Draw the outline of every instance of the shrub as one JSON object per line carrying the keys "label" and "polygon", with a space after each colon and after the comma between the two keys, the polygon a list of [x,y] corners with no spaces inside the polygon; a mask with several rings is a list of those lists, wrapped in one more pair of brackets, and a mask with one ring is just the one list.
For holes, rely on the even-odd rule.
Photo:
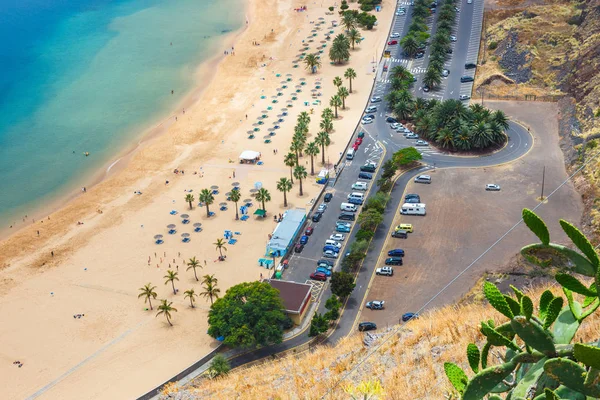
{"label": "shrub", "polygon": [[497,48],[498,44],[498,42],[497,41],[493,41],[489,43],[488,48],[489,50],[493,50]]}

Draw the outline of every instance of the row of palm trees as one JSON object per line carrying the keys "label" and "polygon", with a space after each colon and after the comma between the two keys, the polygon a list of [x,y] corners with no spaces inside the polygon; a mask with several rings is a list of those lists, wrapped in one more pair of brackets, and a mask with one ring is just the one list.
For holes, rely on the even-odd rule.
{"label": "row of palm trees", "polygon": [[441,7],[437,22],[437,26],[436,33],[433,37],[431,43],[431,48],[428,67],[425,73],[423,80],[423,84],[431,88],[441,85],[442,80],[442,72],[444,68],[444,64],[449,53],[451,46],[450,38],[452,27],[454,24],[456,16],[456,12],[454,4],[454,0],[445,0]]}
{"label": "row of palm trees", "polygon": [[[211,189],[202,189],[199,195],[199,199],[206,207],[207,216],[211,215],[209,207],[215,202],[215,198]],[[264,188],[260,188],[255,195],[256,200],[262,202],[262,207],[266,212],[265,203],[271,201],[271,197],[269,191]],[[241,199],[242,195],[240,190],[232,190],[229,195],[229,201],[232,201],[235,205],[236,220],[240,219],[239,218],[238,203]],[[185,195],[185,200],[189,205],[190,209],[192,209],[195,198],[193,194],[189,193]]]}
{"label": "row of palm trees", "polygon": [[[184,299],[189,299],[191,308],[195,308],[195,301],[198,296],[202,296],[210,300],[211,304],[219,297],[220,291],[218,287],[218,279],[213,275],[203,275],[201,283],[203,291],[197,294],[193,288],[189,289],[184,292]],[[144,302],[149,304],[150,310],[153,310],[152,299],[157,299],[156,287],[149,283],[139,289],[138,298],[144,298]],[[167,321],[171,326],[173,325],[171,321],[173,312],[179,311],[171,305],[174,303],[165,299],[161,299],[156,316],[164,315]],[[169,269],[164,277],[165,281],[165,285],[172,284],[173,293],[178,294],[175,285],[175,281],[179,281],[178,272],[170,270]],[[187,267],[186,272],[193,268],[195,279],[199,281],[197,274],[196,269],[202,267],[196,257],[192,257],[187,263]]]}
{"label": "row of palm trees", "polygon": [[430,14],[427,1],[425,0],[416,0],[414,5],[412,8],[412,20],[407,33],[400,42],[404,52],[407,56],[414,57],[417,52],[425,49],[425,43],[429,37],[428,28],[426,23],[426,19]]}

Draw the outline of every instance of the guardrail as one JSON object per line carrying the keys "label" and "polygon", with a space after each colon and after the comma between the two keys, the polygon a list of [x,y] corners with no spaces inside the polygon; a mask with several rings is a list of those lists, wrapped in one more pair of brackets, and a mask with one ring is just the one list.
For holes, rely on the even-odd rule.
{"label": "guardrail", "polygon": [[[498,95],[490,93],[485,93],[483,96],[483,100],[501,100],[524,101],[528,101],[551,102],[557,102],[566,96],[564,95],[540,95],[542,96],[534,95]],[[476,95],[471,98],[474,100],[482,100],[482,95]]]}

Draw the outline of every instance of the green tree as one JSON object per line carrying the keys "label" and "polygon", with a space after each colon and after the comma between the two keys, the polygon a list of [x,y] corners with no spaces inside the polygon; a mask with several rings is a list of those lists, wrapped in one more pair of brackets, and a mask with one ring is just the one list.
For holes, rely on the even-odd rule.
{"label": "green tree", "polygon": [[394,105],[393,109],[394,113],[398,119],[403,120],[408,120],[412,112],[413,108],[412,103],[405,101],[399,101]]}
{"label": "green tree", "polygon": [[185,201],[189,204],[190,210],[193,208],[193,203],[195,200],[194,196],[192,194],[188,193],[185,197]]}
{"label": "green tree", "polygon": [[231,201],[234,202],[235,206],[236,215],[235,219],[239,221],[238,204],[239,200],[240,202],[241,196],[241,191],[239,190],[232,190],[230,196],[229,196]]}
{"label": "green tree", "polygon": [[395,164],[398,168],[410,165],[422,159],[422,155],[420,153],[416,148],[412,147],[408,147],[400,150],[394,153],[393,158]]}
{"label": "green tree", "polygon": [[312,54],[307,54],[304,60],[304,64],[305,64],[307,70],[314,74],[317,70],[317,69],[321,67],[321,62],[318,57],[314,54],[310,53]]}
{"label": "green tree", "polygon": [[379,192],[373,196],[368,199],[364,207],[363,206],[363,211],[373,209],[377,210],[381,214],[383,214],[387,203],[391,196],[385,193]]}
{"label": "green tree", "polygon": [[277,183],[277,190],[281,191],[283,193],[284,197],[284,207],[287,208],[288,204],[287,205],[287,200],[286,193],[290,191],[292,187],[292,183],[289,179],[285,178],[280,178],[280,179]]}
{"label": "green tree", "polygon": [[212,338],[224,337],[223,344],[232,347],[253,347],[258,345],[263,346],[281,343],[283,338],[283,329],[288,319],[278,291],[265,282],[254,281],[242,283],[234,286],[227,290],[225,296],[215,301],[210,310],[208,320],[209,326],[208,333]]}
{"label": "green tree", "polygon": [[432,88],[441,84],[442,81],[441,72],[431,68],[428,68],[425,73],[424,77],[423,78],[423,84]]}
{"label": "green tree", "polygon": [[441,129],[438,133],[437,135],[436,142],[440,144],[443,148],[448,148],[452,149],[455,147],[454,140],[455,134],[454,136],[453,132],[448,129]]}
{"label": "green tree", "polygon": [[314,156],[318,155],[320,151],[318,143],[315,141],[309,143],[306,147],[306,154],[310,156],[311,168],[311,175],[314,175]]}
{"label": "green tree", "polygon": [[499,127],[503,129],[504,131],[509,129],[509,121],[506,115],[503,111],[499,110],[497,110],[493,112],[491,120],[500,126]]}
{"label": "green tree", "polygon": [[356,17],[351,13],[344,13],[342,19],[342,24],[347,32],[355,28],[357,24]]}
{"label": "green tree", "polygon": [[168,285],[166,284],[171,283],[174,294],[177,294],[177,292],[175,288],[174,283],[175,280],[179,281],[178,274],[178,272],[175,272],[171,270],[168,270],[166,275],[162,278],[166,279],[165,281],[165,285]]}
{"label": "green tree", "polygon": [[345,109],[345,100],[349,95],[349,94],[348,90],[344,87],[339,87],[337,95],[339,96],[342,101],[342,109]]}
{"label": "green tree", "polygon": [[311,321],[311,324],[309,332],[309,337],[313,337],[318,336],[326,332],[329,328],[329,320],[323,315],[316,312]]}
{"label": "green tree", "polygon": [[375,230],[378,225],[383,222],[383,216],[378,210],[374,209],[369,209],[369,210],[361,212],[358,216],[357,220],[361,227],[361,229],[371,230]]}
{"label": "green tree", "polygon": [[320,128],[326,132],[329,133],[333,130],[333,123],[331,119],[332,118],[323,118],[320,123]]}
{"label": "green tree", "polygon": [[331,278],[330,282],[331,286],[331,292],[340,298],[345,298],[350,295],[355,287],[354,278],[352,274],[344,272],[333,272]]}
{"label": "green tree", "polygon": [[210,299],[211,305],[213,304],[213,299],[218,299],[219,297],[220,290],[217,286],[218,280],[214,275],[210,275],[206,274],[208,275],[204,275],[202,283],[204,287],[202,287],[204,291],[199,294],[206,298]]}
{"label": "green tree", "polygon": [[334,321],[338,319],[340,315],[340,311],[342,304],[338,297],[334,295],[330,296],[325,303],[325,308],[329,311],[323,315],[330,321]]}
{"label": "green tree", "polygon": [[331,143],[331,141],[328,133],[324,131],[322,131],[317,134],[317,136],[315,140],[321,147],[322,160],[322,164],[325,165],[325,147],[328,147]]}
{"label": "green tree", "polygon": [[307,128],[310,123],[311,120],[309,112],[303,111],[298,115],[297,120],[297,122],[306,126]]}
{"label": "green tree", "polygon": [[344,74],[344,76],[349,82],[349,92],[352,93],[352,80],[356,78],[357,76],[355,70],[351,68],[347,68]]}
{"label": "green tree", "polygon": [[209,376],[213,379],[225,375],[227,375],[231,368],[229,363],[227,359],[221,354],[217,354],[212,360],[208,372]]}
{"label": "green tree", "polygon": [[202,189],[199,195],[199,200],[206,205],[207,216],[209,216],[210,212],[209,207],[214,201],[214,197],[211,190],[207,189]]}
{"label": "green tree", "polygon": [[303,187],[302,182],[307,176],[307,172],[304,166],[297,165],[294,169],[294,176],[299,182],[299,195],[302,196],[303,194]]}
{"label": "green tree", "polygon": [[191,269],[193,269],[196,281],[200,280],[198,279],[196,269],[198,268],[202,269],[202,267],[199,260],[197,260],[195,256],[191,258],[190,258],[188,262],[187,263],[188,268],[185,270],[188,271]]}
{"label": "green tree", "polygon": [[227,249],[225,246],[226,242],[223,239],[219,238],[217,238],[215,243],[212,244],[216,246],[216,250],[218,250],[221,258],[223,258],[223,254],[222,252],[223,250],[227,251]]}
{"label": "green tree", "polygon": [[162,302],[158,307],[158,312],[156,315],[156,317],[160,315],[164,315],[168,322],[170,326],[174,326],[171,322],[171,312],[177,312],[177,309],[173,307],[172,306],[173,303],[164,299],[160,301]]}
{"label": "green tree", "polygon": [[413,77],[412,73],[405,66],[399,65],[392,68],[391,73],[391,77],[395,77],[399,79],[404,80],[412,81]]}
{"label": "green tree", "polygon": [[330,106],[334,107],[335,111],[335,117],[337,120],[338,116],[338,106],[339,108],[342,104],[342,101],[339,95],[334,95],[330,100]]}
{"label": "green tree", "polygon": [[293,185],[293,168],[297,163],[297,159],[295,154],[293,153],[288,153],[284,158],[284,164],[290,168],[290,180]]}
{"label": "green tree", "polygon": [[353,28],[348,31],[347,35],[350,42],[353,50],[354,50],[355,47],[355,43],[360,43],[362,37],[360,31],[354,28]]}
{"label": "green tree", "polygon": [[350,49],[350,44],[347,38],[343,34],[339,34],[334,40],[330,49],[329,56],[331,60],[335,63],[339,64],[345,61],[349,60],[350,56],[349,47]]}
{"label": "green tree", "polygon": [[158,294],[154,291],[156,288],[156,286],[152,286],[150,282],[143,287],[138,289],[142,292],[138,295],[138,298],[145,297],[145,303],[148,302],[150,307],[150,310],[153,310],[151,302],[151,299],[156,299],[157,295]]}
{"label": "green tree", "polygon": [[401,45],[406,55],[413,57],[418,52],[419,44],[413,35],[406,35],[400,42]]}
{"label": "green tree", "polygon": [[295,136],[292,141],[290,148],[291,151],[294,152],[296,158],[295,161],[296,166],[299,162],[299,158],[300,154],[304,148],[304,141],[300,138]]}
{"label": "green tree", "polygon": [[195,300],[195,297],[197,297],[197,295],[194,290],[193,288],[184,292],[184,299],[187,298],[191,299],[190,300],[191,308],[195,308],[194,304]]}
{"label": "green tree", "polygon": [[337,76],[333,79],[333,83],[337,88],[341,87],[341,86],[343,83],[342,79],[338,76]]}
{"label": "green tree", "polygon": [[267,209],[266,211],[265,203],[271,201],[271,197],[269,192],[266,188],[261,188],[256,194],[256,200],[261,202],[262,204],[262,208],[265,212],[266,213]]}

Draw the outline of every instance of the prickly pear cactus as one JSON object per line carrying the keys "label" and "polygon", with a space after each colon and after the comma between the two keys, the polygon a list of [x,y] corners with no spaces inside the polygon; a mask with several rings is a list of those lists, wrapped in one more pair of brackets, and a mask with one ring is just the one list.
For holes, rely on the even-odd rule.
{"label": "prickly pear cactus", "polygon": [[[513,286],[514,297],[502,294],[493,283],[485,282],[483,289],[486,298],[494,309],[509,320],[496,327],[492,320],[482,321],[480,331],[487,339],[481,350],[472,342],[467,348],[467,360],[474,374],[471,378],[456,364],[445,363],[444,368],[448,378],[463,400],[491,399],[495,400],[503,398],[497,393],[505,393],[506,399],[517,400],[581,400],[600,397],[600,339],[595,343],[586,344],[580,343],[570,344],[582,322],[600,307],[600,257],[589,241],[574,225],[562,220],[559,224],[578,250],[551,243],[548,229],[542,219],[530,210],[524,209],[523,220],[532,232],[540,239],[541,243],[526,246],[520,251],[529,260],[543,266],[556,266],[595,279],[591,285],[587,285],[569,273],[559,273],[555,277],[565,296],[555,296],[551,291],[544,291],[536,308],[532,299]],[[487,365],[490,350],[496,352],[503,347],[506,354],[501,364]],[[553,254],[549,259],[539,259],[538,254]]]}

